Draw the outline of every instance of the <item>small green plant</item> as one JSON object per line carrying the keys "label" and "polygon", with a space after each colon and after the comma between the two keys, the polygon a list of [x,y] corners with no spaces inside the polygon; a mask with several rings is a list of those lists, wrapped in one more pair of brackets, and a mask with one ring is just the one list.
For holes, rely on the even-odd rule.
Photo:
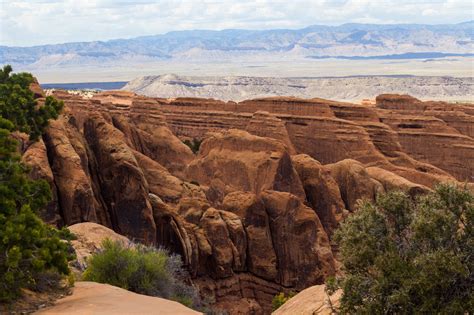
{"label": "small green plant", "polygon": [[273,299],[272,300],[272,310],[274,311],[281,307],[284,304],[290,299],[296,295],[297,294],[293,292],[289,292],[286,296],[284,292],[280,292],[279,294],[275,295]]}
{"label": "small green plant", "polygon": [[69,287],[73,287],[75,283],[75,275],[72,273],[70,273],[67,277],[67,283]]}
{"label": "small green plant", "polygon": [[191,141],[187,139],[182,142],[187,145],[192,151],[195,155],[196,154],[199,152],[200,146],[202,142],[203,141],[198,139],[194,138],[193,139],[192,141]]}
{"label": "small green plant", "polygon": [[186,275],[179,256],[169,254],[166,250],[153,248],[138,244],[125,244],[121,242],[107,239],[103,242],[101,251],[91,256],[88,262],[88,266],[83,276],[84,280],[106,283],[116,286],[141,294],[166,298],[174,300],[190,307],[199,307],[200,303],[199,297],[196,290],[191,286],[185,283]]}
{"label": "small green plant", "polygon": [[73,240],[77,240],[77,236],[70,231],[67,227],[62,227],[62,228],[58,230],[58,235],[61,239],[69,241]]}

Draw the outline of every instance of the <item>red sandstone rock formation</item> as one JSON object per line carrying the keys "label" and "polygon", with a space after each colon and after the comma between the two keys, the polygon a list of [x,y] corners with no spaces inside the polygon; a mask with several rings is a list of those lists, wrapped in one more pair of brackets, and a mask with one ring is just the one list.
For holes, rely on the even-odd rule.
{"label": "red sandstone rock formation", "polygon": [[324,315],[331,315],[335,313],[334,310],[339,308],[342,295],[342,290],[338,290],[332,295],[327,294],[325,285],[317,285],[305,289],[293,297],[271,314],[274,315],[292,315],[296,314],[305,315],[313,314]]}
{"label": "red sandstone rock formation", "polygon": [[[240,103],[193,99],[159,100],[163,112],[172,131],[182,138],[203,138],[207,131],[226,130],[232,128],[248,130],[255,112],[263,110],[282,120],[286,129],[277,132],[278,124],[270,126],[262,122],[259,130],[252,129],[255,134],[268,136],[283,140],[282,135],[288,134],[291,142],[297,153],[305,153],[324,164],[332,163],[349,158],[386,169],[421,185],[430,186],[441,181],[452,180],[473,181],[473,155],[472,142],[474,111],[471,106],[450,104],[441,102],[422,102],[409,96],[391,95],[382,95],[377,98],[377,107],[329,101],[320,99],[302,100],[280,97],[245,101]],[[439,143],[441,152],[433,152],[433,144]],[[409,123],[413,118],[418,119],[418,123]]]}
{"label": "red sandstone rock formation", "polygon": [[296,152],[290,139],[286,128],[283,121],[272,114],[262,111],[256,111],[253,115],[247,126],[246,130],[250,133],[258,136],[271,138],[279,140],[283,142],[287,147],[289,154],[295,154]]}
{"label": "red sandstone rock formation", "polygon": [[339,187],[337,183],[332,176],[329,170],[320,163],[306,154],[292,156],[293,163],[303,184],[307,199],[312,208],[317,214],[329,236],[347,214],[344,203],[342,199]]}
{"label": "red sandstone rock formation", "polygon": [[[200,291],[216,305],[235,313],[270,313],[272,296],[283,290],[300,290],[311,285],[322,284],[327,276],[336,273],[336,264],[329,237],[344,217],[356,210],[359,199],[374,199],[378,193],[393,189],[402,189],[413,195],[424,193],[440,181],[473,181],[473,111],[470,106],[433,102],[422,102],[407,96],[387,95],[378,97],[376,107],[314,99],[306,100],[282,97],[252,100],[236,103],[204,99],[182,98],[170,100],[145,98],[132,93],[112,91],[101,93],[88,100],[56,90],[55,96],[65,101],[65,110],[59,120],[52,122],[41,142],[31,145],[22,140],[23,161],[32,167],[32,177],[47,179],[56,197],[42,216],[50,223],[71,224],[87,221],[97,222],[138,241],[162,245],[181,255]],[[196,156],[181,140],[194,138],[204,140]],[[34,86],[37,98],[44,95]]]}
{"label": "red sandstone rock formation", "polygon": [[102,117],[96,115],[91,117],[85,122],[84,131],[85,137],[90,145],[92,151],[96,157],[97,165],[96,171],[98,175],[101,194],[104,201],[107,206],[113,228],[118,232],[132,239],[152,244],[156,242],[156,230],[151,207],[148,197],[149,190],[148,183],[132,151],[126,144],[123,134],[105,121]]}
{"label": "red sandstone rock formation", "polygon": [[303,204],[301,200],[296,196],[286,192],[266,191],[262,194],[262,199],[269,217],[270,229],[277,259],[277,264],[279,272],[279,283],[286,287],[293,287],[300,289],[307,287],[309,283],[322,283],[326,277],[335,274],[334,260],[329,243],[329,239],[316,214],[313,210]]}
{"label": "red sandstone rock formation", "polygon": [[282,142],[273,139],[254,136],[243,131],[233,129],[226,132],[213,134],[202,143],[197,159],[190,163],[187,172],[189,179],[210,187],[211,190],[217,191],[217,198],[212,202],[220,202],[225,195],[234,191],[248,191],[258,194],[264,190],[274,190],[291,192],[304,200],[305,196],[301,182],[292,164],[288,150]]}
{"label": "red sandstone rock formation", "polygon": [[33,179],[42,179],[46,180],[52,189],[52,200],[48,205],[44,212],[41,213],[43,220],[48,223],[54,225],[63,225],[63,218],[60,216],[56,185],[54,180],[54,176],[49,163],[47,153],[46,147],[42,139],[30,145],[22,155],[22,162],[31,166],[31,170],[30,174]]}
{"label": "red sandstone rock formation", "polygon": [[248,270],[254,274],[267,280],[271,280],[276,279],[278,274],[276,253],[273,246],[269,220],[266,210],[264,202],[253,193],[239,191],[227,194],[222,204],[224,209],[237,215],[241,220],[245,228],[247,234],[248,250],[247,265],[248,263]]}
{"label": "red sandstone rock formation", "polygon": [[372,178],[367,171],[363,164],[354,160],[346,159],[333,164],[326,165],[327,169],[329,169],[330,173],[339,186],[342,198],[347,209],[352,212],[356,211],[358,201],[362,199],[373,200],[375,199],[377,193],[383,193],[384,189],[382,184]]}
{"label": "red sandstone rock formation", "polygon": [[44,136],[44,140],[48,151],[48,155],[54,176],[54,181],[57,188],[59,205],[65,224],[70,225],[86,221],[97,221],[96,210],[97,206],[94,195],[90,178],[87,175],[87,170],[85,167],[84,155],[80,156],[66,130],[75,128],[67,123],[65,116],[59,119],[51,122],[49,127]]}
{"label": "red sandstone rock formation", "polygon": [[409,96],[389,95],[379,95],[377,99],[377,106],[381,121],[389,126],[399,134],[400,143],[404,151],[416,159],[433,165],[446,171],[460,181],[474,181],[474,146],[473,131],[474,117],[472,108],[464,106],[458,106],[442,102],[422,102]]}

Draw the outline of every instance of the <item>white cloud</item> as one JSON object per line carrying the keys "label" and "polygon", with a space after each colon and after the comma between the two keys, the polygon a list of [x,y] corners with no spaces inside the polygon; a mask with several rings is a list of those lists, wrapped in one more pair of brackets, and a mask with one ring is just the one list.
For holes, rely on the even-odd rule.
{"label": "white cloud", "polygon": [[422,15],[425,16],[435,16],[440,14],[440,12],[436,10],[432,9],[426,9],[422,11]]}
{"label": "white cloud", "polygon": [[473,5],[471,0],[317,0],[310,1],[296,0],[289,1],[253,0],[206,0],[202,1],[182,0],[153,1],[149,0],[17,0],[0,0],[0,44],[26,46],[40,44],[76,41],[104,40],[114,38],[122,38],[163,33],[174,30],[239,28],[254,29],[277,28],[299,28],[314,24],[328,24],[332,25],[352,22],[373,23],[456,23],[472,19]]}

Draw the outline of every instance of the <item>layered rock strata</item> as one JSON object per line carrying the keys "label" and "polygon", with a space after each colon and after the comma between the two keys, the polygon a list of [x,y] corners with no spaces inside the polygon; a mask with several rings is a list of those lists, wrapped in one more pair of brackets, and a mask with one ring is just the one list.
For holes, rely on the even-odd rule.
{"label": "layered rock strata", "polygon": [[[315,99],[275,98],[251,100],[238,103],[203,99],[150,99],[127,92],[103,92],[88,100],[59,91],[54,94],[65,102],[65,109],[60,118],[51,124],[40,142],[31,144],[23,138],[20,147],[23,161],[31,166],[33,178],[45,178],[52,187],[54,199],[42,215],[48,222],[57,225],[96,222],[135,241],[167,247],[181,256],[201,294],[218,307],[228,310],[231,314],[244,313],[266,314],[271,311],[271,298],[280,291],[298,291],[312,285],[322,284],[327,277],[337,272],[337,251],[331,240],[334,231],[343,219],[356,210],[360,199],[372,200],[381,192],[396,189],[406,190],[412,196],[424,193],[441,181],[472,181],[473,169],[472,109],[467,105],[455,105],[437,102],[422,102],[406,96],[381,95],[373,107]],[[181,140],[204,140],[195,155]],[[35,91],[40,101],[44,94]]]}

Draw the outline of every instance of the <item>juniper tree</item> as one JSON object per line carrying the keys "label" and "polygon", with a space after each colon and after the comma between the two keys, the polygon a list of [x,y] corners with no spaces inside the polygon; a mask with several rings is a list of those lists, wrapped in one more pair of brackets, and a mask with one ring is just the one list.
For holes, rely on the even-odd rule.
{"label": "juniper tree", "polygon": [[335,233],[335,240],[339,244],[341,260],[343,264],[343,274],[339,278],[329,280],[328,285],[330,292],[340,287],[343,291],[340,313],[383,314],[412,314],[416,313],[433,314],[437,313],[452,314],[465,314],[474,312],[474,195],[467,189],[458,187],[452,184],[444,184],[437,187],[434,192],[419,197],[414,200],[402,192],[392,192],[378,197],[375,203],[361,202],[360,209],[346,220]]}
{"label": "juniper tree", "polygon": [[67,263],[68,259],[67,244],[61,241],[57,230],[47,225],[38,217],[37,212],[47,204],[51,197],[51,192],[48,184],[43,180],[31,180],[28,176],[29,169],[20,160],[20,154],[17,149],[18,143],[12,138],[11,133],[17,131],[28,133],[31,141],[35,141],[42,134],[50,119],[57,118],[58,114],[62,107],[62,103],[51,97],[46,98],[44,105],[39,107],[29,87],[34,80],[31,74],[25,73],[12,74],[12,69],[9,65],[0,70],[0,301],[8,301],[18,296],[21,288],[30,285],[34,285],[40,275],[46,272],[65,274],[69,272]]}

